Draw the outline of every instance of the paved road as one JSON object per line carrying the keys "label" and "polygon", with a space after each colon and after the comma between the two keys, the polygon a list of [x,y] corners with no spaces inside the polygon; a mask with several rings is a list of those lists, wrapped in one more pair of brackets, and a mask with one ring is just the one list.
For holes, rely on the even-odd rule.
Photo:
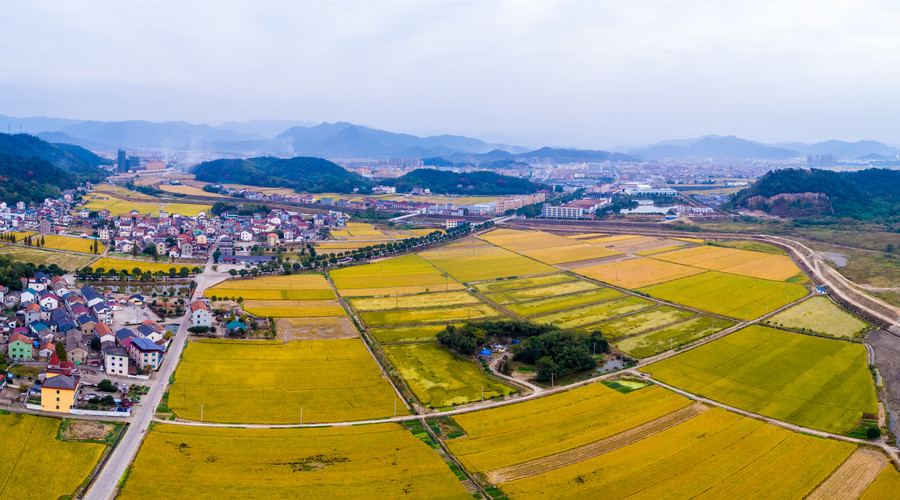
{"label": "paved road", "polygon": [[[172,342],[148,394],[142,398],[141,404],[132,416],[130,425],[118,445],[111,454],[106,464],[84,497],[88,500],[107,500],[114,497],[118,482],[135,457],[140,447],[170,379],[176,368],[187,339],[187,329],[190,325],[190,315],[188,311],[180,321],[178,330]],[[208,261],[204,272],[196,277],[197,287],[194,293],[201,294],[209,286],[225,279],[227,274],[210,271],[212,262]]]}

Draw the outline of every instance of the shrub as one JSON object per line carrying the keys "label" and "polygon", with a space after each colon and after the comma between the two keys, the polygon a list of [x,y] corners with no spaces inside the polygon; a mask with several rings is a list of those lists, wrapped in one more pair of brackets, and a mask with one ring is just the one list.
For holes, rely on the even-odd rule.
{"label": "shrub", "polygon": [[97,386],[98,390],[105,392],[116,392],[117,389],[109,379],[103,379]]}

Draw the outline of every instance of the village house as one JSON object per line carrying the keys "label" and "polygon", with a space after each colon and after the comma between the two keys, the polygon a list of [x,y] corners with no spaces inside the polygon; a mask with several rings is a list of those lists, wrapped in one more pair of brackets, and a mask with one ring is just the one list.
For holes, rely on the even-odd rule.
{"label": "village house", "polygon": [[129,362],[129,356],[127,351],[124,347],[118,346],[108,346],[103,349],[105,370],[108,375],[116,375],[127,376],[128,374]]}
{"label": "village house", "polygon": [[77,393],[80,383],[80,377],[60,374],[47,379],[41,388],[41,410],[52,412],[69,412],[75,401],[75,396]]}
{"label": "village house", "polygon": [[143,370],[150,369],[154,370],[158,368],[162,360],[163,348],[157,344],[150,340],[145,338],[136,337],[131,339],[128,349],[130,357],[135,363],[137,367]]}
{"label": "village house", "polygon": [[208,327],[212,326],[212,316],[208,305],[204,302],[199,300],[191,303],[191,314],[192,326],[204,326]]}

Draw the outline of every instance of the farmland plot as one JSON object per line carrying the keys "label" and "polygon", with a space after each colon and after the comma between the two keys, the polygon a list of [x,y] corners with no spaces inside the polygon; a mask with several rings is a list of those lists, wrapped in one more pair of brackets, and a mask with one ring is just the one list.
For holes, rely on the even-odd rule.
{"label": "farmland plot", "polygon": [[615,344],[618,349],[634,357],[645,358],[694,341],[732,326],[732,322],[706,316],[699,316],[673,325],[624,339]]}
{"label": "farmland plot", "polygon": [[349,301],[357,311],[371,311],[406,308],[415,308],[462,305],[479,303],[479,299],[465,291],[457,292],[435,293],[374,298],[354,298]]}
{"label": "farmland plot", "polygon": [[836,433],[851,431],[860,420],[863,413],[877,413],[874,385],[866,364],[866,350],[862,345],[786,332],[758,326],[751,326],[702,346],[651,365],[643,369],[660,380],[691,392],[747,410],[800,425]]}
{"label": "farmland plot", "polygon": [[575,328],[599,322],[606,319],[652,307],[656,303],[639,297],[628,296],[584,307],[566,310],[537,317],[535,321],[539,323],[547,323],[554,324],[564,329]]}
{"label": "farmland plot", "polygon": [[156,271],[169,272],[173,267],[177,272],[183,267],[190,269],[194,267],[203,267],[202,265],[190,264],[185,264],[122,259],[102,257],[90,266],[95,270],[102,268],[108,271],[112,269],[119,271],[125,270],[132,274],[134,268],[138,268],[142,272],[158,272]]}
{"label": "farmland plot", "polygon": [[701,274],[639,289],[640,291],[659,298],[710,312],[741,319],[754,319],[778,308],[786,305],[807,295],[807,289],[803,286],[790,283],[779,282],[723,273],[715,271],[709,271]]}
{"label": "farmland plot", "polygon": [[122,491],[122,497],[132,499],[187,498],[349,498],[472,498],[437,453],[407,430],[396,424],[385,423],[365,426],[294,429],[247,429],[191,427],[161,424],[148,433]]}
{"label": "farmland plot", "polygon": [[562,247],[541,248],[532,250],[522,251],[520,253],[530,258],[549,264],[560,264],[601,258],[620,254],[621,252],[597,246],[586,244],[578,244]]}
{"label": "farmland plot", "polygon": [[511,405],[454,416],[454,420],[466,431],[467,437],[450,440],[445,443],[468,469],[482,472],[525,462],[569,450],[613,435],[688,406],[692,401],[654,385],[624,394],[600,384],[591,384],[586,386],[545,397]]}
{"label": "farmland plot", "polygon": [[417,255],[409,255],[401,257],[388,259],[374,263],[332,270],[330,274],[336,288],[343,293],[344,289],[355,289],[401,287],[430,285],[435,289],[437,285],[443,285],[454,280],[446,278],[440,271]]}
{"label": "farmland plot", "polygon": [[65,270],[70,271],[81,269],[92,260],[91,256],[41,250],[31,247],[27,247],[8,245],[0,246],[0,255],[5,255],[10,257],[17,261],[25,263],[32,263],[37,266],[42,264],[48,266],[54,264]]}
{"label": "farmland plot", "polygon": [[565,295],[561,296],[516,303],[515,305],[506,305],[507,309],[511,310],[523,316],[538,315],[604,301],[623,296],[622,292],[607,288],[601,288],[599,289]]}
{"label": "farmland plot", "polygon": [[397,324],[414,324],[448,322],[464,321],[472,319],[479,319],[500,315],[497,311],[487,304],[479,303],[468,306],[458,306],[438,307],[423,309],[376,311],[359,313],[359,317],[368,325],[373,325],[377,326]]}
{"label": "farmland plot", "polygon": [[686,277],[704,272],[703,270],[647,258],[640,258],[576,269],[573,272],[604,282],[625,288],[633,289]]}
{"label": "farmland plot", "polygon": [[616,319],[604,322],[597,325],[609,339],[640,333],[652,329],[678,322],[695,316],[694,312],[667,306],[661,306],[649,310],[632,314]]}
{"label": "farmland plot", "polygon": [[[3,445],[0,449],[0,460],[4,465],[0,474],[0,497],[11,499],[36,499],[57,498],[73,494],[91,472],[105,448],[104,444],[62,441],[56,438],[62,421],[58,419],[14,413],[0,415],[0,433]],[[51,471],[46,468],[52,463],[64,465],[64,470]]]}
{"label": "farmland plot", "polygon": [[466,248],[458,248],[444,247],[420,253],[419,255],[461,282],[481,281],[518,276],[525,276],[554,272],[555,268],[498,247],[485,245]]}
{"label": "farmland plot", "polygon": [[438,408],[481,400],[482,396],[486,399],[512,394],[516,390],[504,383],[485,374],[480,365],[459,357],[436,344],[429,343],[384,346],[384,350],[392,364],[409,386],[412,391],[422,404],[434,408]]}
{"label": "farmland plot", "polygon": [[[175,374],[175,382],[169,393],[169,407],[181,418],[200,420],[200,404],[204,405],[203,421],[234,423],[299,423],[302,407],[304,422],[332,422],[393,416],[396,394],[359,338],[342,340],[307,340],[287,343],[252,341],[207,341],[190,343]],[[234,375],[237,366],[254,376]],[[404,405],[399,401],[398,408],[402,410]]]}
{"label": "farmland plot", "polygon": [[434,340],[438,332],[446,329],[447,325],[442,324],[436,325],[426,325],[404,326],[389,328],[380,327],[378,328],[370,328],[369,331],[379,342],[401,342]]}
{"label": "farmland plot", "polygon": [[857,448],[852,444],[806,436],[714,408],[686,422],[625,447],[579,463],[502,485],[503,491],[513,498],[536,498],[564,496],[574,498],[737,498],[801,498],[810,492],[849,456]]}
{"label": "farmland plot", "polygon": [[516,252],[539,249],[555,248],[578,245],[578,242],[572,240],[564,237],[540,231],[524,231],[505,229],[497,229],[478,237],[493,244]]}
{"label": "farmland plot", "polygon": [[497,302],[504,303],[552,297],[581,291],[598,289],[600,286],[587,281],[578,280],[574,278],[562,282],[537,285],[527,288],[523,287],[509,288],[499,290],[487,287],[484,289],[480,286],[476,287]]}
{"label": "farmland plot", "polygon": [[800,303],[772,317],[770,321],[790,328],[807,329],[816,333],[838,337],[850,338],[862,331],[868,326],[866,322],[847,312],[826,297],[817,296]]}
{"label": "farmland plot", "polygon": [[900,473],[892,466],[888,464],[880,473],[875,480],[869,486],[860,498],[860,500],[880,500],[892,498],[896,496],[897,491],[900,491]]}
{"label": "farmland plot", "polygon": [[[57,249],[75,252],[92,253],[92,247],[95,240],[84,238],[70,237],[58,235],[43,235],[39,237],[44,239],[43,248]],[[102,254],[105,251],[106,245],[98,241],[99,248],[97,252]]]}

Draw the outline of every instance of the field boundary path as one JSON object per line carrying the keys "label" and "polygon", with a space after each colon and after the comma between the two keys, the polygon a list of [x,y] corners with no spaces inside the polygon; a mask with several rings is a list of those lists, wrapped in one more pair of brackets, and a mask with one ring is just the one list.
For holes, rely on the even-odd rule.
{"label": "field boundary path", "polygon": [[685,422],[709,410],[711,406],[695,403],[648,422],[600,440],[552,455],[493,470],[488,471],[484,474],[490,483],[497,484],[509,482],[544,473],[564,467],[605,454],[630,445]]}
{"label": "field boundary path", "polygon": [[[134,459],[153,420],[155,412],[169,383],[171,377],[174,373],[186,344],[191,317],[189,308],[182,318],[175,336],[170,343],[170,348],[165,355],[162,366],[158,371],[156,381],[152,383],[148,394],[142,398],[142,404],[132,417],[131,424],[125,432],[119,444],[110,454],[106,465],[97,476],[91,487],[83,497],[87,500],[107,500],[114,497],[120,480]],[[213,262],[209,261],[204,268],[204,272],[194,277],[197,284],[194,294],[200,296],[206,288],[226,279],[228,274],[211,271]]]}

